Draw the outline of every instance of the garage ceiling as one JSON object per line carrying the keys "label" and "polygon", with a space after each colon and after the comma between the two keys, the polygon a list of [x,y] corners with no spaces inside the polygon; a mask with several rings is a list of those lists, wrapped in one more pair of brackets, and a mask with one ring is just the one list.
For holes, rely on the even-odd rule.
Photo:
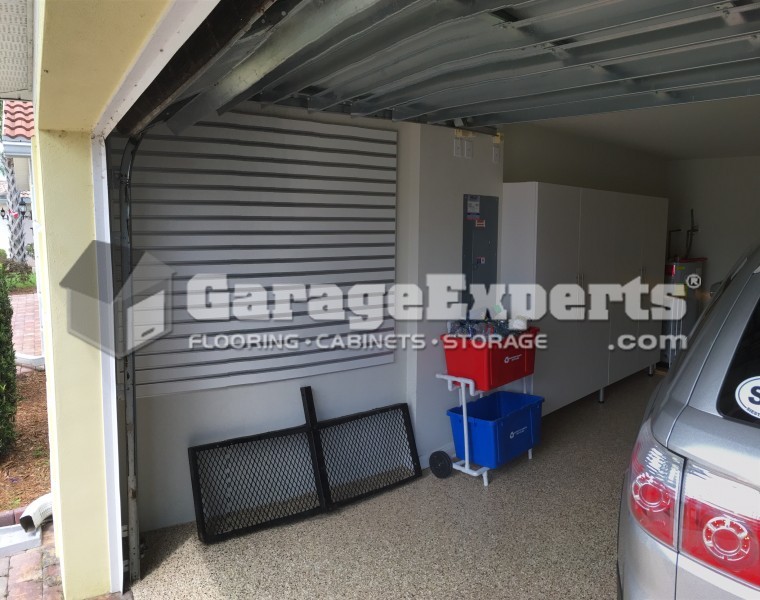
{"label": "garage ceiling", "polygon": [[[760,155],[760,96],[749,97],[640,110],[555,119],[541,122],[532,126],[610,144],[631,148],[654,156],[672,160],[703,158],[724,158]],[[507,137],[513,129],[523,126],[513,124],[502,129]]]}
{"label": "garage ceiling", "polygon": [[314,111],[335,111],[358,115],[479,128],[513,123],[760,94],[760,1],[706,2],[702,0],[528,0],[506,3],[502,0],[415,0],[406,2],[381,0],[281,0],[274,2],[257,26],[241,37],[179,98],[168,125],[178,132],[214,112],[223,113],[244,100],[302,106]]}

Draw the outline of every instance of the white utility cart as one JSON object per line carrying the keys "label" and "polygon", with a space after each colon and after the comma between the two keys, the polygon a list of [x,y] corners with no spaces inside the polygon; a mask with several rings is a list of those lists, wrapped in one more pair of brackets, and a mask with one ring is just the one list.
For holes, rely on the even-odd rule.
{"label": "white utility cart", "polygon": [[[459,402],[462,408],[464,451],[464,459],[454,462],[446,452],[442,451],[433,452],[430,457],[430,468],[434,475],[440,478],[447,477],[453,469],[474,477],[482,476],[484,487],[489,485],[488,473],[491,467],[482,466],[477,469],[471,468],[470,443],[470,434],[468,424],[468,396],[472,399],[480,399],[487,393],[476,388],[475,380],[446,374],[437,374],[436,378],[441,379],[447,382],[449,391],[459,390]],[[533,377],[530,375],[522,378],[523,394],[532,394],[533,388]],[[527,450],[529,459],[532,459],[532,447]]]}

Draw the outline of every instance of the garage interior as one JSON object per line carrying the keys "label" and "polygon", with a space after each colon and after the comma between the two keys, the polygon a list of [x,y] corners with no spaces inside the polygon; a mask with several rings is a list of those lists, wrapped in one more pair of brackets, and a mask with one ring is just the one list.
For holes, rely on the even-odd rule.
{"label": "garage interior", "polygon": [[[760,2],[527,0],[522,2],[440,0],[331,2],[285,0],[251,3],[222,0],[124,118],[110,140],[112,235],[121,238],[128,222],[134,250],[156,252],[183,276],[233,263],[240,274],[300,273],[307,282],[424,282],[428,273],[458,272],[462,267],[462,196],[500,196],[500,224],[505,225],[505,184],[539,182],[569,189],[603,191],[637,203],[641,197],[667,199],[667,210],[655,227],[664,271],[667,230],[674,248],[684,249],[693,209],[698,227],[691,254],[706,257],[703,294],[758,240],[760,148],[756,115],[760,107]],[[646,402],[659,379],[640,372],[655,360],[650,353],[614,378],[606,361],[602,380],[591,374],[609,356],[580,362],[572,374],[583,382],[565,394],[567,372],[537,357],[535,393],[546,396],[543,441],[532,461],[522,458],[495,472],[488,489],[461,475],[442,481],[431,476],[335,513],[206,547],[195,538],[187,447],[301,424],[298,387],[313,386],[320,418],[331,418],[396,402],[409,403],[422,467],[433,450],[454,451],[446,411],[457,401],[434,376],[446,369],[440,348],[355,359],[349,352],[321,363],[302,355],[262,370],[209,352],[179,356],[168,338],[158,350],[138,352],[132,365],[122,365],[122,473],[137,477],[139,497],[123,503],[133,548],[143,534],[146,554],[133,590],[136,597],[400,597],[613,597],[615,592],[615,536],[622,477]],[[126,220],[118,176],[125,149],[140,139],[133,166],[130,222]],[[439,336],[445,322],[389,323],[388,331]],[[598,234],[613,243],[625,238],[625,220]],[[297,236],[342,235],[338,244]],[[127,441],[133,418],[138,444]],[[263,261],[287,256],[265,270]],[[598,389],[605,389],[605,404],[596,402]],[[499,254],[499,274],[510,258]],[[118,255],[113,266],[124,277]]]}

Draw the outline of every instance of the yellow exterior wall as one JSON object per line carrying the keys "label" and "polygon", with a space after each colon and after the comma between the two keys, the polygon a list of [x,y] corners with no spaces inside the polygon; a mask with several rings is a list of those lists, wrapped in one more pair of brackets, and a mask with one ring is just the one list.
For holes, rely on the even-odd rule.
{"label": "yellow exterior wall", "polygon": [[35,104],[37,111],[38,126],[42,129],[90,132],[117,88],[130,68],[171,2],[170,0],[45,0],[37,2],[44,24],[34,35],[43,42],[39,48],[37,60],[38,71],[35,75]]}
{"label": "yellow exterior wall", "polygon": [[90,164],[90,137],[88,133],[39,131],[36,138],[36,215],[42,229],[40,265],[43,325],[49,407],[49,428],[51,435],[51,471],[53,486],[56,547],[60,557],[66,598],[89,598],[109,591],[110,585],[106,511],[105,467],[100,352],[67,332],[67,293],[59,284],[72,265],[94,237],[93,182]]}
{"label": "yellow exterior wall", "polygon": [[33,149],[35,188],[35,215],[41,230],[41,243],[37,255],[42,302],[51,449],[51,468],[56,544],[61,563],[64,594],[67,600],[83,599],[110,592],[104,425],[101,383],[101,360],[106,360],[99,351],[67,333],[67,294],[59,283],[95,235],[95,200],[93,186],[91,133],[110,100],[122,82],[172,0],[37,0],[38,19],[35,32],[35,81],[36,128]]}

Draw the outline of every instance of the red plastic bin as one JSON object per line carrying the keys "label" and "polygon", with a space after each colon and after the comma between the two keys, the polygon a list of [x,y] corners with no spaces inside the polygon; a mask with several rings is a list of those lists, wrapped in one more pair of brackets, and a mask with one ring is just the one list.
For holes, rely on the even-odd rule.
{"label": "red plastic bin", "polygon": [[535,361],[535,339],[540,330],[532,326],[524,332],[515,336],[516,339],[506,338],[502,341],[488,341],[448,335],[441,336],[444,349],[448,375],[474,380],[478,390],[488,391],[533,374]]}

